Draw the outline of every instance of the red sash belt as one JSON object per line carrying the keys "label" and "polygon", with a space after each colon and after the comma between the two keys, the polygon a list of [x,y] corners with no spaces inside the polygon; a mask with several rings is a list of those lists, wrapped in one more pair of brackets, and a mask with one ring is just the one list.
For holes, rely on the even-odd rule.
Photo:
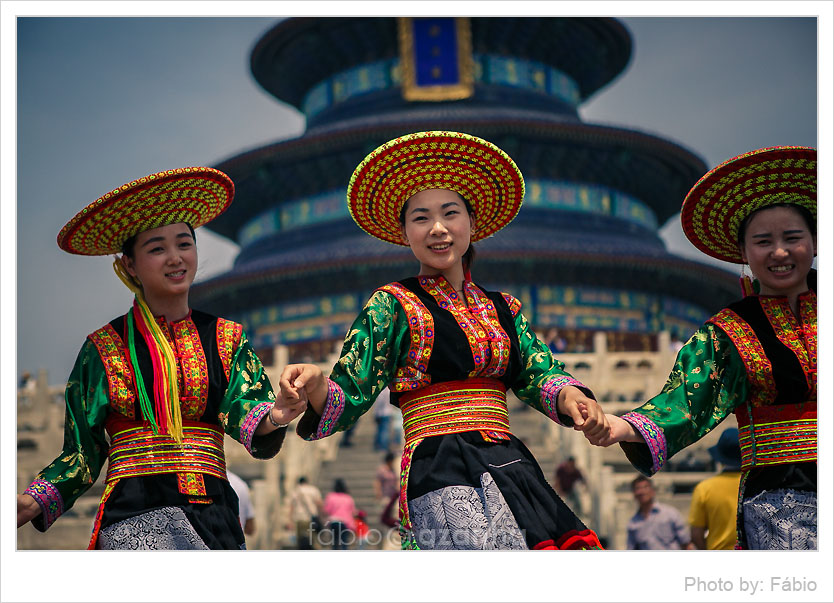
{"label": "red sash belt", "polygon": [[799,462],[817,461],[817,401],[810,401],[802,404],[774,405],[752,408],[752,418],[747,408],[738,409],[737,414],[739,426],[739,440],[742,457],[742,468],[747,469],[758,466]]}
{"label": "red sash belt", "polygon": [[183,430],[183,443],[181,447],[167,434],[154,434],[151,430],[144,427],[131,428],[115,433],[112,437],[106,483],[129,477],[168,473],[189,473],[206,474],[227,480],[224,452],[224,436],[218,427],[210,426],[193,426],[184,425]]}
{"label": "red sash belt", "polygon": [[402,394],[400,398],[405,439],[408,443],[432,436],[473,431],[478,431],[492,439],[506,439],[509,432],[509,419],[506,401],[506,387],[501,381],[487,378],[474,378],[461,381],[446,382]]}

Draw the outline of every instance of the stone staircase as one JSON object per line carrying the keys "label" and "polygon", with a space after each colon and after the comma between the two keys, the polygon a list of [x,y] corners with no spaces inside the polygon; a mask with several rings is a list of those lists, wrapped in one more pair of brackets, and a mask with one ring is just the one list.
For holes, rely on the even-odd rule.
{"label": "stone staircase", "polygon": [[[362,416],[357,423],[350,437],[350,446],[339,446],[333,460],[322,462],[316,484],[324,496],[333,489],[334,481],[339,478],[343,479],[349,492],[354,499],[357,509],[365,511],[369,528],[375,533],[370,548],[399,548],[399,537],[396,533],[388,535],[390,529],[379,521],[384,506],[379,503],[375,496],[374,485],[376,470],[384,460],[385,452],[372,450],[376,427],[373,415],[370,411]],[[392,446],[392,450],[398,457],[402,451],[402,443],[398,446]],[[394,462],[395,471],[399,474],[399,458]],[[333,437],[340,438],[340,445],[345,435],[340,433]],[[400,421],[399,415],[395,415],[394,420]]]}

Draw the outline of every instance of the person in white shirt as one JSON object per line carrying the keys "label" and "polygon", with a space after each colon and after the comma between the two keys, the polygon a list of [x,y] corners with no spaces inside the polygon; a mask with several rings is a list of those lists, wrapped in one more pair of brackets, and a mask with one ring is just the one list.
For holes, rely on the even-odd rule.
{"label": "person in white shirt", "polygon": [[230,484],[239,498],[239,517],[242,528],[246,536],[250,536],[254,534],[256,529],[254,508],[251,501],[250,491],[248,486],[244,480],[237,475],[227,469],[227,476]]}

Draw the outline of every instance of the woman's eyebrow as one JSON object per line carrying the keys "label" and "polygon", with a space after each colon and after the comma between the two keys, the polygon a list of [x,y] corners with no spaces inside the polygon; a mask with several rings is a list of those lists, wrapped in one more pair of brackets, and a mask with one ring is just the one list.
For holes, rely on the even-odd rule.
{"label": "woman's eyebrow", "polygon": [[162,241],[164,240],[164,237],[160,236],[156,236],[158,237],[152,237],[146,240],[141,246],[143,248],[149,244]]}
{"label": "woman's eyebrow", "polygon": [[[799,234],[803,232],[803,229],[794,229],[790,230],[781,231],[783,235]],[[773,235],[771,232],[764,232],[766,233],[752,234],[750,238],[765,238]]]}

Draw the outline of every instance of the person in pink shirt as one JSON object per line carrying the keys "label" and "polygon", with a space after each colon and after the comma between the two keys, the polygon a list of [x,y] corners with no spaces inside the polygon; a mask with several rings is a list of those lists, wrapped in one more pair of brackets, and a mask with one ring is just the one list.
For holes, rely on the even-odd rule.
{"label": "person in pink shirt", "polygon": [[333,533],[333,550],[346,550],[349,538],[356,528],[356,507],[353,497],[349,494],[343,479],[337,478],[334,483],[333,490],[326,495],[323,505],[323,510],[326,520],[326,525]]}

